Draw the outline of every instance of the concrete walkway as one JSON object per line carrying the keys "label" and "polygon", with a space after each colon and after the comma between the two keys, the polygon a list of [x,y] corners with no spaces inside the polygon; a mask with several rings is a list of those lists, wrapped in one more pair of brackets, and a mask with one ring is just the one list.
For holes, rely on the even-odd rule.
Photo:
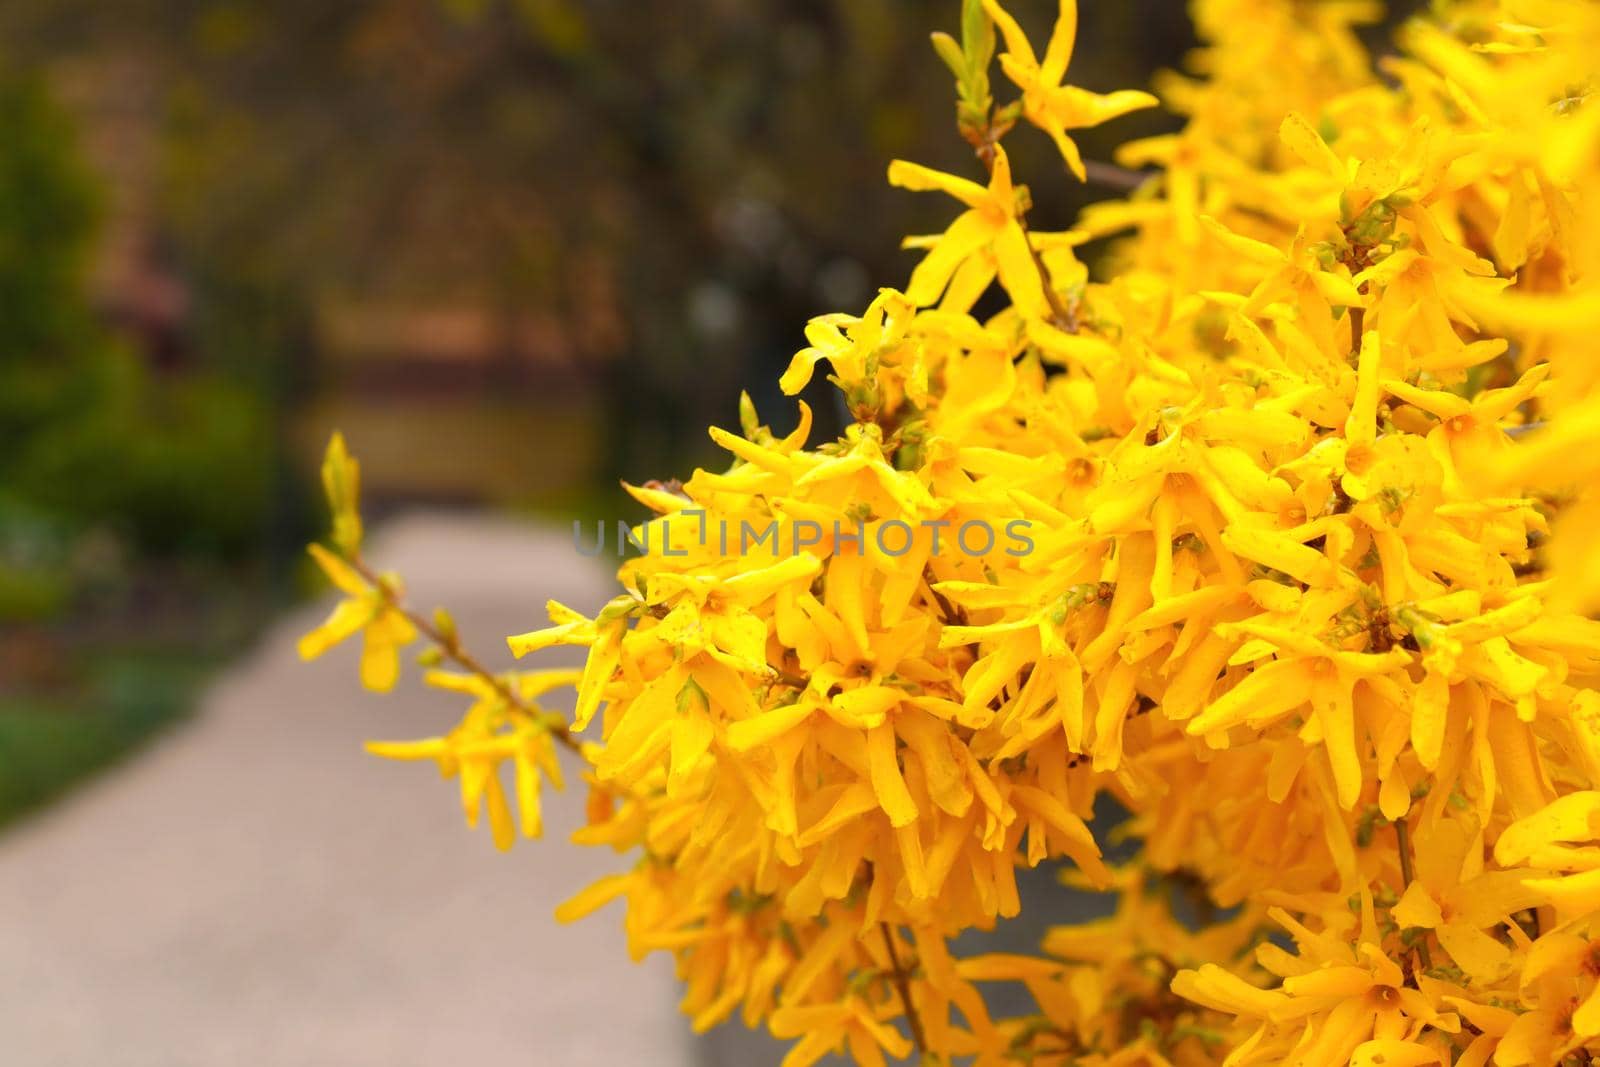
{"label": "concrete walkway", "polygon": [[[417,737],[446,728],[460,710],[452,696],[405,683],[388,698],[368,695],[357,685],[354,647],[302,666],[293,641],[330,606],[325,600],[288,618],[213,686],[194,720],[141,755],[0,840],[0,1064],[35,1067],[585,1067],[592,1064],[679,1067],[696,1059],[668,959],[628,962],[616,905],[573,927],[561,927],[551,917],[553,906],[618,863],[613,854],[572,847],[564,837],[581,819],[582,787],[549,798],[547,838],[499,855],[485,830],[466,831],[454,790],[427,765],[389,763],[363,754],[363,739]],[[502,636],[541,625],[547,596],[588,610],[610,595],[610,576],[573,550],[569,535],[483,519],[416,517],[390,524],[375,541],[374,561],[405,573],[415,606],[450,605],[472,647],[491,664],[509,664]]]}

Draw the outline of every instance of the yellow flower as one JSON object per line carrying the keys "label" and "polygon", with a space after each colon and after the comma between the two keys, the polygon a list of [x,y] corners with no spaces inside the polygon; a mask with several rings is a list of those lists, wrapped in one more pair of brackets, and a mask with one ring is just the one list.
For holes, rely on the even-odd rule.
{"label": "yellow flower", "polygon": [[474,702],[459,725],[446,736],[406,742],[369,742],[366,749],[374,755],[397,760],[434,759],[445,777],[458,777],[464,814],[469,827],[475,827],[485,807],[497,848],[510,849],[517,829],[497,767],[509,759],[515,770],[515,791],[520,814],[520,829],[526,837],[539,837],[542,831],[541,779],[547,777],[558,790],[564,784],[547,723],[528,719],[505,699],[508,691],[529,702],[553,688],[575,684],[579,676],[575,671],[529,672],[494,684],[480,676],[433,670],[425,675],[426,684],[473,697]]}
{"label": "yellow flower", "polygon": [[1568,932],[1554,932],[1543,937],[1530,948],[1521,975],[1521,1001],[1526,1010],[1511,1023],[1497,1045],[1494,1060],[1497,1067],[1520,1067],[1560,1063],[1569,1052],[1589,1044],[1600,1031],[1600,997],[1596,996],[1597,945],[1587,939]]}
{"label": "yellow flower", "polygon": [[[943,191],[969,208],[945,230],[913,272],[905,295],[916,307],[934,305],[964,263],[983,250],[992,253],[994,271],[1020,311],[1034,318],[1043,315],[1045,303],[1027,237],[1018,221],[1018,195],[1027,195],[1012,184],[1009,160],[1003,149],[997,147],[987,188],[972,181],[901,160],[891,162],[888,174],[890,184],[916,191]],[[975,291],[984,287],[970,280],[965,282]]]}
{"label": "yellow flower", "polygon": [[832,1051],[847,1050],[855,1063],[865,1067],[886,1067],[885,1053],[899,1060],[911,1054],[912,1046],[905,1036],[875,1015],[873,1011],[857,998],[834,1004],[781,1007],[772,1014],[770,1025],[775,1037],[801,1039],[783,1059],[781,1067],[809,1067]]}
{"label": "yellow flower", "polygon": [[1353,806],[1360,794],[1364,777],[1357,745],[1354,693],[1358,681],[1381,677],[1407,665],[1412,657],[1401,648],[1379,653],[1341,651],[1304,634],[1269,624],[1243,622],[1230,625],[1230,632],[1260,640],[1276,652],[1276,658],[1254,670],[1185,725],[1189,734],[1219,734],[1241,724],[1261,729],[1310,704],[1313,717],[1306,736],[1320,740],[1326,750],[1336,782],[1339,803],[1346,808]]}
{"label": "yellow flower", "polygon": [[1548,374],[1548,366],[1532,367],[1513,387],[1486,391],[1470,401],[1455,394],[1439,390],[1426,390],[1392,379],[1383,382],[1384,391],[1440,420],[1427,436],[1428,443],[1442,464],[1461,475],[1469,476],[1488,466],[1500,452],[1512,445],[1499,423],[1533,396]]}
{"label": "yellow flower", "polygon": [[360,488],[359,465],[349,454],[342,434],[335,432],[330,439],[321,469],[321,481],[332,512],[333,526],[330,538],[343,556],[350,557],[359,551],[363,533],[359,510],[359,494]]}
{"label": "yellow flower", "polygon": [[1008,50],[1000,57],[1003,70],[1023,93],[1023,114],[1033,123],[1050,135],[1073,174],[1082,182],[1087,178],[1080,151],[1065,131],[1096,126],[1133,111],[1155,106],[1160,102],[1149,93],[1130,89],[1100,95],[1062,82],[1073,55],[1077,31],[1077,0],[1060,0],[1058,16],[1042,62],[1038,58],[1015,20],[994,0],[983,0],[985,8],[1003,34]]}
{"label": "yellow flower", "polygon": [[376,692],[391,691],[399,678],[399,651],[416,638],[416,628],[393,604],[392,596],[401,590],[399,579],[391,574],[379,578],[391,595],[374,585],[342,559],[320,546],[314,544],[308,547],[312,557],[334,585],[347,595],[322,624],[301,638],[297,647],[302,660],[315,659],[337,644],[358,632],[363,635],[360,675],[363,685]]}
{"label": "yellow flower", "polygon": [[1477,981],[1490,982],[1503,978],[1512,960],[1509,948],[1483,930],[1510,922],[1513,915],[1540,902],[1540,894],[1522,885],[1528,872],[1514,868],[1473,874],[1472,850],[1481,850],[1480,840],[1458,819],[1440,819],[1429,824],[1426,834],[1418,837],[1414,853],[1417,876],[1391,911],[1394,919],[1400,926],[1433,930],[1441,946],[1464,972]]}
{"label": "yellow flower", "polygon": [[[795,395],[810,382],[816,362],[825,359],[832,365],[835,374],[847,388],[861,388],[875,376],[867,371],[869,361],[882,361],[887,350],[891,351],[903,336],[911,308],[907,297],[889,289],[883,289],[862,316],[829,315],[816,318],[807,326],[806,336],[811,345],[796,354],[779,384],[786,394]],[[798,443],[802,443],[805,435],[801,434]]]}

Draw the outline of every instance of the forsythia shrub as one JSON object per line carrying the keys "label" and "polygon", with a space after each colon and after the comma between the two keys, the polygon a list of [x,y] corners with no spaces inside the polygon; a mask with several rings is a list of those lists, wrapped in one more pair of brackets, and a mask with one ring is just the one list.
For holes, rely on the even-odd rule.
{"label": "forsythia shrub", "polygon": [[[518,656],[563,643],[588,648],[584,669],[489,675],[460,644],[446,616],[425,620],[361,560],[355,465],[336,438],[324,471],[337,519],[332,549],[312,549],[348,598],[302,648],[308,656],[359,630],[367,685],[392,687],[402,647],[422,632],[455,667],[426,678],[473,701],[457,728],[431,740],[372,746],[381,756],[435,760],[507,846],[518,830],[499,772],[510,764],[523,833],[538,833],[541,781],[561,782],[558,747],[582,757],[591,800],[579,844],[611,846],[631,861],[561,909],[567,919],[622,897],[633,953],[672,952],[697,1030],[737,1015],[795,1043],[787,1067],[842,1049],[863,1065],[916,1054],[924,1064],[1587,1064],[1600,1048],[1600,621],[1600,330],[1600,6],[1585,0],[1463,0],[1404,27],[1394,54],[1370,62],[1350,28],[1378,14],[1365,1],[1195,0],[1201,78],[1167,76],[1157,87],[1184,130],[1124,146],[1117,161],[1140,178],[1129,197],[1092,206],[1071,233],[1032,232],[1001,141],[1020,122],[1045,130],[1079,179],[1087,172],[1070,132],[1157,102],[1142,92],[1096,95],[1064,83],[1075,41],[1076,4],[1065,0],[1042,57],[997,2],[969,0],[960,40],[934,38],[958,80],[958,123],[986,177],[975,181],[896,161],[891,182],[950,195],[965,208],[944,233],[906,242],[925,253],[903,292],[885,289],[863,314],[819,317],[781,384],[795,394],[825,362],[855,421],[841,439],[807,447],[810,411],[781,436],[744,405],[741,431],[711,430],[731,466],[629,491],[659,516],[637,532],[650,548],[621,565],[622,592],[592,619],[552,602],[549,627],[509,639]],[[1113,918],[1051,929],[1037,955],[952,955],[951,938],[1018,913],[1015,868],[1064,856],[1073,881],[1122,894]],[[1125,808],[1138,859],[1112,870],[1085,821],[1102,793]],[[1038,1008],[1023,1018],[992,1018],[981,987],[1021,982]],[[1205,926],[1173,917],[1172,884],[1229,912]],[[953,550],[957,531],[1016,523],[1027,537]],[[1091,281],[1073,248],[1115,235],[1106,277]],[[995,49],[1021,99],[997,108],[988,76]],[[537,703],[562,683],[578,687],[571,723]],[[777,521],[776,543],[729,545],[723,533]],[[971,312],[996,281],[1010,302],[981,320]]]}

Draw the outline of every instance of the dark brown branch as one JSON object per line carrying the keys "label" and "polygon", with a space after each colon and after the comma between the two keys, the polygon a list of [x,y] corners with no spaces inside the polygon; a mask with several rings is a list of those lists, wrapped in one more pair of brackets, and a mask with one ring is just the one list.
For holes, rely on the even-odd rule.
{"label": "dark brown branch", "polygon": [[941,621],[943,625],[967,625],[967,620],[965,614],[962,610],[951,603],[944,595],[934,588],[930,575],[924,576],[929,591],[939,608],[942,617]]}
{"label": "dark brown branch", "polygon": [[1083,160],[1086,180],[1090,183],[1130,193],[1136,191],[1147,181],[1155,176],[1154,172],[1140,171],[1122,167],[1115,164],[1094,160]]}
{"label": "dark brown branch", "polygon": [[1041,254],[1035,245],[1024,215],[1019,212],[1017,220],[1037,271],[1046,300],[1051,310],[1054,325],[1069,333],[1076,333],[1078,328],[1077,317],[1073,310],[1067,306],[1055,288],[1052,275]]}
{"label": "dark brown branch", "polygon": [[908,973],[902,965],[895,946],[892,928],[887,922],[881,922],[880,929],[891,966],[891,976],[903,1005],[914,1047],[921,1056],[927,1052],[926,1040],[921,1021],[912,1002]]}
{"label": "dark brown branch", "polygon": [[[1414,879],[1414,869],[1408,825],[1404,816],[1394,821],[1402,878],[1402,894],[1411,884]],[[1424,970],[1432,969],[1431,953],[1426,941],[1427,935],[1425,931],[1416,943],[1418,957]]]}
{"label": "dark brown branch", "polygon": [[791,688],[802,691],[806,690],[809,686],[809,679],[805,677],[786,671],[768,664],[768,668],[773,674],[777,681]]}

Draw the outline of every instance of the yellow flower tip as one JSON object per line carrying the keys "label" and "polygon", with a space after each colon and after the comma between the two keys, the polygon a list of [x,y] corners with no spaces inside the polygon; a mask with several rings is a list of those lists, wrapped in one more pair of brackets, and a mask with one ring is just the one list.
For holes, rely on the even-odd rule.
{"label": "yellow flower tip", "polygon": [[1304,162],[1331,177],[1343,179],[1345,166],[1303,115],[1291,111],[1281,122],[1279,131],[1282,142]]}
{"label": "yellow flower tip", "polygon": [[413,761],[439,758],[446,750],[445,741],[439,737],[424,740],[399,742],[389,741],[369,741],[364,743],[363,748],[368,754],[382,758],[401,761]]}
{"label": "yellow flower tip", "polygon": [[797,353],[793,358],[788,368],[780,378],[779,385],[782,392],[786,395],[792,396],[801,392],[809,383],[813,377],[815,365],[822,356],[821,352],[814,348],[808,348]]}
{"label": "yellow flower tip", "polygon": [[1086,184],[1088,180],[1087,173],[1087,168],[1076,148],[1075,142],[1065,139],[1073,145],[1072,152],[1064,153],[1064,161],[1069,171],[1079,183]]}
{"label": "yellow flower tip", "polygon": [[602,878],[582,890],[556,908],[554,914],[557,921],[566,924],[585,917],[626,893],[635,879],[631,874],[614,874]]}
{"label": "yellow flower tip", "polygon": [[335,431],[330,438],[321,469],[321,477],[333,519],[332,541],[346,554],[352,554],[359,550],[363,534],[359,510],[360,482],[359,463],[350,455],[341,432]]}

